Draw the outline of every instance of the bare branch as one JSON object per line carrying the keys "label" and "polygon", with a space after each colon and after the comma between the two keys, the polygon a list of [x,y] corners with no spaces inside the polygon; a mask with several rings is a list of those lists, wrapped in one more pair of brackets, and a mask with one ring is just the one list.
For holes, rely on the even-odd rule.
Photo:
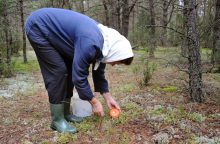
{"label": "bare branch", "polygon": [[188,37],[183,33],[179,31],[176,30],[176,29],[169,27],[161,25],[146,25],[144,26],[148,28],[149,27],[159,27],[166,28],[175,32],[179,34],[184,37],[191,38],[189,37]]}
{"label": "bare branch", "polygon": [[129,14],[130,14],[136,4],[136,2],[139,0],[135,0],[131,6],[130,6],[129,10]]}

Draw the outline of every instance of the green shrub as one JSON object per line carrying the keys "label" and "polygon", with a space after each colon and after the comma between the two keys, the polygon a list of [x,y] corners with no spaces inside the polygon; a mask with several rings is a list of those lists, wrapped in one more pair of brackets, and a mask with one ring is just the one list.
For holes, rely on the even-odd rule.
{"label": "green shrub", "polygon": [[5,63],[0,63],[0,75],[1,75],[5,77],[11,77],[13,74],[13,70],[12,66]]}
{"label": "green shrub", "polygon": [[156,69],[156,64],[152,63],[148,63],[150,62],[143,57],[141,57],[140,60],[143,64],[142,63],[142,68],[138,63],[135,67],[134,66],[132,70],[135,75],[137,75],[136,78],[136,79],[140,86],[146,86],[148,85],[151,78],[152,78],[153,74]]}
{"label": "green shrub", "polygon": [[143,78],[141,82],[142,87],[143,86],[147,86],[148,85],[151,78],[152,78],[153,74],[156,69],[156,65],[155,64],[151,64],[147,61],[144,62],[144,67],[142,75],[143,73]]}

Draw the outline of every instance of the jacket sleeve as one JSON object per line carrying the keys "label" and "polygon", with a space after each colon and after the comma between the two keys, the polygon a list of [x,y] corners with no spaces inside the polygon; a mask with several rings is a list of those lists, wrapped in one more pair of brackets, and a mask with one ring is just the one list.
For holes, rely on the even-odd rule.
{"label": "jacket sleeve", "polygon": [[108,85],[108,83],[105,77],[104,72],[105,74],[105,70],[106,64],[104,63],[100,63],[100,64],[97,70],[94,70],[94,65],[96,64],[93,64],[93,68],[92,75],[93,79],[94,87],[95,92],[100,92],[102,94],[106,92],[109,92]]}
{"label": "jacket sleeve", "polygon": [[95,46],[93,41],[86,37],[79,37],[75,42],[74,48],[75,47],[73,62],[72,67],[72,79],[79,96],[82,100],[86,100],[90,101],[94,96],[92,92],[87,78],[89,74],[89,68],[90,64],[94,61],[96,54],[96,46]]}

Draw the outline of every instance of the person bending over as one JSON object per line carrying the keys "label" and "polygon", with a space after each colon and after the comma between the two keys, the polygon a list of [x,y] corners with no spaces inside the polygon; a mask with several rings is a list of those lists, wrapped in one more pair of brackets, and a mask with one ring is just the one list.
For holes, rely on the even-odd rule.
{"label": "person bending over", "polygon": [[111,95],[108,88],[108,83],[104,75],[106,64],[110,64],[113,66],[117,64],[121,64],[130,65],[133,59],[134,54],[133,54],[131,46],[128,40],[118,32],[99,23],[87,16],[70,10],[55,8],[43,8],[33,12],[26,20],[25,27],[26,34],[36,54],[41,70],[41,71],[48,94],[52,119],[51,128],[60,132],[76,133],[77,129],[67,122],[79,122],[83,119],[70,113],[70,100],[73,95],[73,87],[75,87],[81,99],[91,102],[93,113],[100,116],[104,115],[103,107],[99,100],[95,98],[88,82],[87,78],[89,74],[90,63],[92,66],[92,74],[95,92],[100,92],[103,96],[109,108],[110,109],[114,107],[120,110],[120,108],[118,104]]}

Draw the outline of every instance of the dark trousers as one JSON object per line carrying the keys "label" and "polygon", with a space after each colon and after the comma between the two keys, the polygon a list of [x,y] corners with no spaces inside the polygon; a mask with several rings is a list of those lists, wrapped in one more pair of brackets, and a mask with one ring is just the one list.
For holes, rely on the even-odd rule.
{"label": "dark trousers", "polygon": [[35,52],[40,66],[44,81],[48,94],[49,98],[49,102],[53,104],[59,104],[67,98],[71,98],[73,94],[73,86],[74,86],[72,82],[72,60],[66,58],[59,53],[48,40],[47,35],[48,37],[49,33],[48,31],[48,35],[42,32],[37,26],[33,25],[27,35],[28,38]]}

